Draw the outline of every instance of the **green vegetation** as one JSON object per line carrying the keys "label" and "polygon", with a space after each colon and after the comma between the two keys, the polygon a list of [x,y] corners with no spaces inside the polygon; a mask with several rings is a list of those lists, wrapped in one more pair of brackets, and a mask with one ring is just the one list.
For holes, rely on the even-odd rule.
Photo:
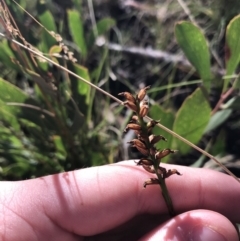
{"label": "green vegetation", "polygon": [[[186,1],[186,5],[182,6],[176,1],[161,3],[130,1],[119,2],[115,1],[58,1],[19,1],[21,8],[13,0],[6,0],[6,6],[3,1],[0,9],[2,18],[1,31],[4,35],[0,42],[0,90],[0,180],[17,180],[40,176],[95,165],[100,165],[114,162],[126,157],[123,153],[122,132],[131,115],[104,94],[91,87],[85,82],[54,65],[58,64],[91,83],[116,96],[120,92],[128,90],[132,93],[136,92],[144,85],[152,85],[149,92],[150,116],[190,141],[200,145],[214,155],[222,155],[231,154],[240,155],[238,146],[233,143],[235,133],[240,132],[239,117],[239,81],[238,70],[240,59],[240,28],[239,4],[237,0],[213,2],[195,1]],[[164,160],[188,165],[196,162],[200,155],[191,156],[194,151],[189,147],[159,128],[155,128],[154,133],[162,135],[168,139],[168,143],[159,143],[161,149],[167,147],[180,150],[175,158],[181,161],[172,160],[168,157]],[[18,42],[39,53],[37,58],[32,52],[21,47]],[[47,62],[44,56],[50,59],[54,63]],[[196,164],[202,166],[202,161]],[[188,164],[182,161],[189,160]]]}

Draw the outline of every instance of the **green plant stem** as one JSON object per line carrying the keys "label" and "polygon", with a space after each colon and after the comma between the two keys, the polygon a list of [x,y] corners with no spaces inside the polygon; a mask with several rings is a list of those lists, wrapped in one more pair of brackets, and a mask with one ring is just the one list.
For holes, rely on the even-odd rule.
{"label": "green plant stem", "polygon": [[172,201],[170,194],[169,194],[167,186],[164,178],[161,177],[161,175],[159,175],[157,171],[158,171],[158,165],[154,165],[154,168],[159,181],[159,184],[161,189],[162,195],[164,199],[168,209],[169,214],[171,217],[175,216],[176,213],[175,212]]}

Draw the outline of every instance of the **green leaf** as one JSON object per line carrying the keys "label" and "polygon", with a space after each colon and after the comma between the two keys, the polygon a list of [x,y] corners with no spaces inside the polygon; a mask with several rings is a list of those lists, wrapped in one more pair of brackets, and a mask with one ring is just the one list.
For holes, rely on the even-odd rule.
{"label": "green leaf", "polygon": [[78,11],[82,11],[82,0],[78,1],[80,0],[73,0],[72,3],[73,1],[74,8],[80,10]]}
{"label": "green leaf", "polygon": [[[195,144],[200,140],[203,134],[204,130],[210,119],[211,109],[200,88],[199,88],[194,91],[194,93],[186,98],[181,107],[178,111],[175,120],[173,127],[173,131]],[[191,148],[186,144],[179,140],[176,140],[175,144],[177,145],[176,147],[182,154],[186,154]]]}
{"label": "green leaf", "polygon": [[[22,91],[17,87],[10,83],[6,81],[1,78],[0,79],[0,86],[1,92],[2,92],[0,96],[0,100],[5,103],[8,102],[13,102],[24,103],[28,98],[28,96]],[[10,108],[14,111],[11,113],[16,114],[17,114],[19,110],[18,111],[19,107],[8,107],[9,110]]]}
{"label": "green leaf", "polygon": [[[164,110],[161,106],[157,105],[153,105],[152,107],[151,105],[149,112],[149,116],[155,120],[160,120],[160,123],[166,127],[170,129],[174,128],[173,127],[174,119],[174,114],[170,111]],[[155,127],[152,132],[156,135],[160,135],[164,136],[167,140],[167,142],[161,141],[156,144],[156,147],[160,149],[169,148],[170,148],[172,140],[172,135],[158,127]],[[164,159],[165,161],[165,158]]]}
{"label": "green leaf", "polygon": [[0,107],[1,105],[0,112],[0,121],[4,123],[5,127],[7,125],[14,129],[16,132],[16,130],[20,130],[20,127],[18,122],[17,117],[9,112],[8,107],[1,99],[0,101]]}
{"label": "green leaf", "polygon": [[[89,85],[78,79],[77,80],[77,90],[78,94],[86,96],[85,101],[87,105],[89,103],[89,99],[90,89],[91,89]],[[90,78],[88,69],[83,66],[82,66],[78,64],[74,64],[74,67],[75,73],[84,79],[88,81],[90,81]]]}
{"label": "green leaf", "polygon": [[116,25],[116,21],[114,19],[110,18],[104,18],[97,22],[96,26],[97,30],[98,36],[95,36],[94,33],[94,28],[91,32],[89,37],[88,38],[88,45],[90,49],[94,44],[96,39],[96,37],[97,37],[102,35],[108,31],[109,30]]}
{"label": "green leaf", "polygon": [[78,108],[75,108],[74,117],[72,124],[70,128],[70,129],[73,134],[73,135],[77,133],[82,127],[83,129],[85,118],[83,114],[82,114]]}
{"label": "green leaf", "polygon": [[51,55],[55,54],[59,54],[62,50],[62,47],[57,45],[55,45],[51,47],[49,51],[50,56]]}
{"label": "green leaf", "polygon": [[98,34],[99,36],[103,34],[107,31],[111,29],[111,28],[115,26],[116,22],[113,18],[104,18],[97,22],[97,26]]}
{"label": "green leaf", "polygon": [[45,79],[43,78],[38,74],[37,73],[30,70],[26,70],[27,74],[28,74],[30,79],[36,83],[40,88],[42,92],[42,94],[47,94],[51,96],[52,98],[56,98],[56,93],[53,89],[53,88],[50,84],[46,83]]}
{"label": "green leaf", "polygon": [[6,39],[2,39],[0,43],[0,59],[1,63],[5,65],[6,67],[11,68],[17,70],[19,70],[19,68],[12,60],[16,58],[14,54],[10,48],[9,49],[8,43]]}
{"label": "green leaf", "polygon": [[215,113],[211,118],[209,122],[204,131],[204,133],[207,133],[215,129],[223,123],[228,119],[232,112],[232,109],[224,109],[226,110],[221,110]]}
{"label": "green leaf", "polygon": [[[1,153],[2,155],[3,151],[8,151],[11,149],[16,149],[23,148],[23,146],[21,140],[20,141],[19,136],[21,135],[16,128],[13,132],[13,128],[11,125],[11,128],[7,127],[3,125],[0,125],[0,133],[1,137],[0,144]],[[14,132],[14,134],[18,133],[18,135],[13,135]],[[6,122],[4,123],[0,123],[2,124],[6,124]]]}
{"label": "green leaf", "polygon": [[61,137],[56,135],[54,136],[53,137],[53,141],[55,145],[55,147],[57,151],[57,153],[58,151],[60,155],[61,153],[61,159],[65,159],[67,155],[66,149],[65,148]]}
{"label": "green leaf", "polygon": [[82,19],[80,14],[78,11],[74,10],[69,10],[67,11],[68,19],[68,24],[73,40],[75,43],[79,48],[84,59],[86,58],[87,52],[87,48],[85,40],[83,25]]}
{"label": "green leaf", "polygon": [[72,104],[74,108],[74,117],[72,121],[72,126],[71,124],[70,129],[73,135],[74,135],[82,128],[83,128],[84,123],[85,119],[84,114],[80,111],[78,106],[74,99],[69,97],[69,100]]}
{"label": "green leaf", "polygon": [[225,103],[221,105],[221,109],[227,109],[229,108],[238,110],[239,108],[240,100],[240,96],[234,96]]}
{"label": "green leaf", "polygon": [[227,144],[226,138],[226,134],[224,130],[221,130],[216,139],[216,141],[212,147],[210,151],[211,155],[216,156],[226,156],[226,142]]}
{"label": "green leaf", "polygon": [[[57,31],[57,30],[53,15],[51,13],[49,10],[47,10],[42,13],[42,14],[38,16],[40,20],[41,24],[43,24],[44,27],[49,31],[53,31],[55,34]],[[49,36],[51,36],[50,34]]]}
{"label": "green leaf", "polygon": [[240,102],[240,96],[235,96],[233,97],[228,101],[224,104],[222,105],[222,109],[226,109],[229,108],[233,110],[239,110]]}
{"label": "green leaf", "polygon": [[191,23],[189,22],[184,21],[177,23],[175,27],[175,33],[177,41],[180,46],[188,59],[196,69],[200,76],[203,81],[204,85],[208,91],[210,90],[211,78],[212,78],[211,74],[210,55],[207,42],[203,34],[200,29]]}
{"label": "green leaf", "polygon": [[235,71],[240,61],[240,15],[237,16],[231,20],[227,27],[226,34],[226,46],[228,51],[226,53],[226,74],[228,75],[232,75]]}
{"label": "green leaf", "polygon": [[12,164],[11,164],[6,167],[3,168],[3,175],[11,175],[15,177],[13,178],[19,178],[21,180],[24,175],[29,171],[30,167],[30,165],[26,162],[26,158],[24,161],[24,158],[19,155],[20,156],[15,155],[16,158],[13,159],[15,159],[19,162]]}
{"label": "green leaf", "polygon": [[[8,82],[0,78],[0,89],[2,90],[2,94],[0,96],[0,109],[3,109],[16,117],[26,119],[35,123],[41,126],[43,125],[48,127],[55,128],[54,121],[53,123],[53,118],[48,115],[44,115],[40,108],[39,107],[37,102],[30,98],[20,89]],[[29,106],[36,107],[35,109],[33,108],[29,108]]]}
{"label": "green leaf", "polygon": [[[39,18],[40,23],[49,31],[53,31],[55,34],[57,31],[57,29],[55,23],[54,18],[50,11],[48,10],[46,11],[44,11],[43,14],[42,14],[38,16]],[[45,53],[47,53],[50,48],[56,43],[56,41],[53,36],[50,35],[47,31],[43,29],[42,32],[42,41],[40,45]]]}

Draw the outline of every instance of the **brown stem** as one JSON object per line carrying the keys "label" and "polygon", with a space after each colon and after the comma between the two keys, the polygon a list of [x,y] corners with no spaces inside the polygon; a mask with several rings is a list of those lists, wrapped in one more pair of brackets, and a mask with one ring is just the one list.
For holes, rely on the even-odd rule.
{"label": "brown stem", "polygon": [[233,92],[234,88],[232,86],[228,91],[221,95],[221,96],[218,102],[214,108],[211,113],[211,115],[215,114],[221,106],[223,102],[227,99],[229,95]]}

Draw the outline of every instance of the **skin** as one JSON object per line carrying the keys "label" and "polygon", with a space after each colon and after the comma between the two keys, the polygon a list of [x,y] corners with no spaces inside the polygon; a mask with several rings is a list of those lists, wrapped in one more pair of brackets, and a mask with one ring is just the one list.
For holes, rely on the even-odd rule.
{"label": "skin", "polygon": [[[154,175],[148,173],[132,161],[125,161],[116,164],[79,170],[28,180],[16,182],[0,182],[0,240],[9,241],[28,241],[56,240],[60,241],[101,240],[178,240],[200,240],[205,233],[204,240],[222,240],[214,237],[215,233],[225,240],[238,241],[238,235],[233,223],[240,222],[240,184],[230,176],[210,170],[168,165],[164,166],[171,169],[176,168],[183,176],[173,175],[167,179],[167,184],[177,215],[173,219],[168,216],[166,205],[161,195],[159,185],[153,185],[143,189],[143,182]],[[210,238],[205,239],[208,234]]]}

